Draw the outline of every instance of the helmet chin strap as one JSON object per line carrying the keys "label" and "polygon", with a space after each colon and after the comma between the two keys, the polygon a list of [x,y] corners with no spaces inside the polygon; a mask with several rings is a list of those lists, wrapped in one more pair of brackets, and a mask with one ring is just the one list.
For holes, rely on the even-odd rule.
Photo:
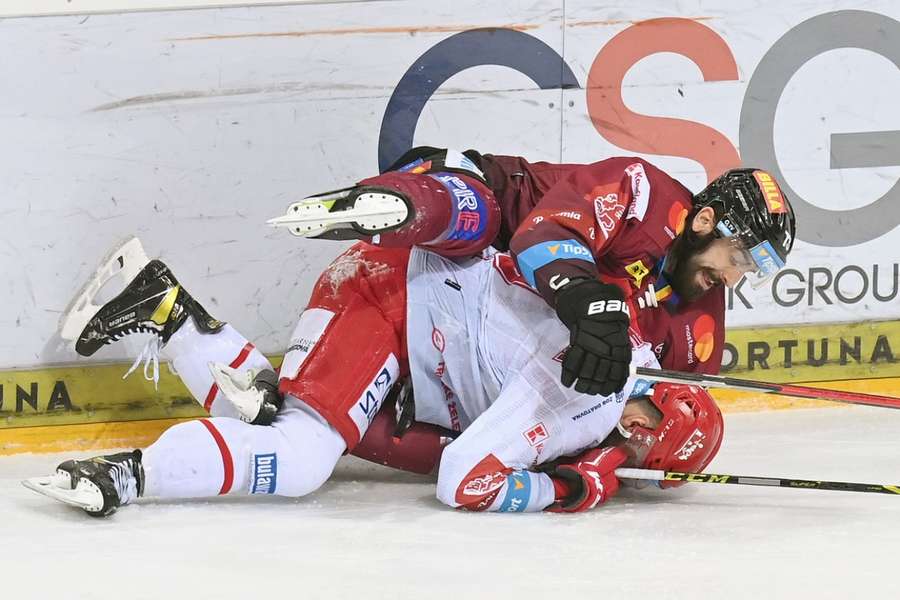
{"label": "helmet chin strap", "polygon": [[633,434],[631,430],[625,429],[619,420],[616,424],[617,431],[623,438],[627,440],[631,438]]}

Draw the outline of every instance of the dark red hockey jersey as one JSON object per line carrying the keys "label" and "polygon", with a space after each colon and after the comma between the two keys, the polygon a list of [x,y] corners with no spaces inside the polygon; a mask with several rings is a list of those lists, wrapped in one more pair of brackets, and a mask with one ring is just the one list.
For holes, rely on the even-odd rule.
{"label": "dark red hockey jersey", "polygon": [[718,286],[693,303],[676,303],[660,276],[660,265],[675,237],[683,230],[692,202],[692,194],[687,188],[645,160],[633,157],[618,157],[587,165],[530,163],[518,156],[482,155],[481,166],[500,206],[502,223],[494,247],[511,251],[523,276],[550,304],[554,294],[548,282],[555,273],[573,277],[597,277],[620,286],[631,301],[632,334],[652,344],[663,368],[702,373],[719,373],[724,345],[725,289]]}

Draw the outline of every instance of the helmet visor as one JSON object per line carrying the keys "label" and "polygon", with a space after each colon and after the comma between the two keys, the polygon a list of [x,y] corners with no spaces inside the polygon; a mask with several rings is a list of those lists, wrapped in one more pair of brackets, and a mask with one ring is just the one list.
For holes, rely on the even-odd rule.
{"label": "helmet visor", "polygon": [[745,233],[734,233],[720,220],[716,230],[718,235],[729,243],[731,266],[740,270],[747,278],[754,289],[759,288],[771,279],[780,269],[784,267],[785,263],[767,240],[756,243],[752,235]]}
{"label": "helmet visor", "polygon": [[[628,455],[628,458],[622,466],[628,468],[645,468],[645,462],[651,450],[657,444],[658,439],[653,432],[642,427],[633,427],[630,431],[623,429],[620,424],[619,432],[626,440],[623,447]],[[623,486],[639,489],[646,487],[654,482],[650,480],[638,479],[627,479],[622,481]]]}

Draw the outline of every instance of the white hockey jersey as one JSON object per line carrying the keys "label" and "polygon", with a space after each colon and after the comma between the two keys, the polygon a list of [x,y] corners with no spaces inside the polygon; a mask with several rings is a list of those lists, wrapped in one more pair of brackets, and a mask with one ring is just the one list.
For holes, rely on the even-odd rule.
{"label": "white hockey jersey", "polygon": [[[464,431],[481,415],[497,404],[490,417],[499,444],[504,435],[520,440],[523,435],[532,451],[506,457],[508,467],[525,468],[596,445],[614,429],[622,413],[625,401],[633,392],[641,394],[646,383],[630,379],[621,393],[606,397],[578,393],[560,383],[562,355],[569,343],[569,332],[549,306],[520,277],[510,256],[489,249],[480,257],[465,260],[448,259],[416,247],[411,252],[408,272],[407,345],[418,421],[436,424],[457,431]],[[633,359],[639,366],[658,367],[655,355],[647,344],[634,350]]]}

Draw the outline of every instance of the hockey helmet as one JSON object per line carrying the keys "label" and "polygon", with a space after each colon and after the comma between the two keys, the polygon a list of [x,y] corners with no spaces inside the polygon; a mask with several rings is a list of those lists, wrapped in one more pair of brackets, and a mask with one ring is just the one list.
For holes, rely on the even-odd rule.
{"label": "hockey helmet", "polygon": [[748,264],[752,265],[751,283],[758,286],[766,281],[785,265],[795,238],[795,217],[791,206],[772,175],[764,170],[748,168],[727,170],[693,198],[694,212],[709,205],[715,210],[718,221],[716,225],[716,234],[731,241],[745,253]]}
{"label": "hockey helmet", "polygon": [[[631,456],[629,466],[647,469],[696,473],[702,471],[715,457],[723,439],[724,423],[719,407],[706,389],[697,386],[662,383],[656,383],[650,401],[663,415],[659,424],[653,431],[640,427],[632,427],[624,446]],[[682,481],[662,480],[659,487],[666,488],[682,485]]]}

